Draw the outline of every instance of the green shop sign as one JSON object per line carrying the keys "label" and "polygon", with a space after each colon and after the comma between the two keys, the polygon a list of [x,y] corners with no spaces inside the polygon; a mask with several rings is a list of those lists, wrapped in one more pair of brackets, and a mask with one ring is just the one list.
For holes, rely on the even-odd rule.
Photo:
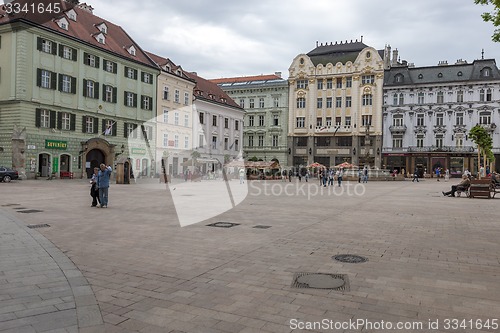
{"label": "green shop sign", "polygon": [[146,154],[146,150],[143,148],[132,148],[131,150],[131,154],[134,155],[144,155]]}
{"label": "green shop sign", "polygon": [[46,149],[50,149],[67,150],[68,145],[67,142],[68,141],[49,140],[45,140],[45,147]]}

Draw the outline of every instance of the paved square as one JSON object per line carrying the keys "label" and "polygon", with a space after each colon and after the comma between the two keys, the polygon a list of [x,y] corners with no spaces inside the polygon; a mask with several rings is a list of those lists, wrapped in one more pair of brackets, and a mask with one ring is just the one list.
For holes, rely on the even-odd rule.
{"label": "paved square", "polygon": [[[197,224],[180,228],[171,195],[164,185],[151,180],[131,185],[111,185],[108,209],[91,208],[88,184],[85,180],[40,180],[0,184],[3,201],[0,207],[0,331],[12,329],[35,332],[57,329],[61,332],[294,332],[316,332],[389,331],[377,325],[383,322],[423,325],[400,331],[415,332],[499,332],[490,323],[500,321],[500,199],[445,198],[440,194],[455,182],[370,182],[363,188],[345,182],[343,194],[336,188],[320,188],[316,182],[250,182],[248,197],[235,208]],[[292,287],[294,275],[303,272],[347,275],[349,282],[349,292]],[[353,254],[365,257],[369,260],[362,263],[342,263],[331,258],[339,254]],[[239,223],[232,228],[214,228],[206,225],[218,222]],[[332,327],[307,326],[324,319],[330,321]],[[358,320],[366,325],[355,328],[340,325]],[[15,210],[19,207],[43,212],[22,214]],[[30,229],[24,226],[45,223],[51,227]],[[453,330],[451,319],[458,319],[463,325]],[[479,321],[490,324],[490,328],[478,325]],[[271,228],[254,228],[262,224]]]}

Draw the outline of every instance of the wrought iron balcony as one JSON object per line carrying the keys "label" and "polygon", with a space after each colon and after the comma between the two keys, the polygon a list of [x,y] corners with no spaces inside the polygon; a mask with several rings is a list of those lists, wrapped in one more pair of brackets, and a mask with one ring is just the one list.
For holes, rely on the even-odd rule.
{"label": "wrought iron balcony", "polygon": [[405,125],[393,125],[389,127],[389,129],[391,133],[405,133],[407,129],[407,126]]}

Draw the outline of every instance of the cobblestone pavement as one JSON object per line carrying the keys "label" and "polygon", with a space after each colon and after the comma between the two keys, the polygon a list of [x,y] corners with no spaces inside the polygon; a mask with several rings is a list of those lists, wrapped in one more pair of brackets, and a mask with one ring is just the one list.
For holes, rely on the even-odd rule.
{"label": "cobblestone pavement", "polygon": [[[250,182],[248,197],[239,206],[206,221],[180,228],[170,192],[156,182],[111,186],[109,209],[90,208],[89,184],[86,180],[15,181],[0,187],[0,332],[215,332],[387,332],[389,324],[417,325],[405,332],[494,332],[493,319],[500,320],[500,199],[445,198],[440,193],[455,182],[370,182],[363,188],[346,183],[343,187],[351,192],[318,187],[316,183]],[[295,273],[345,274],[348,279],[348,291],[291,287]],[[355,264],[339,262],[331,258],[338,254],[355,254],[368,258],[367,262]],[[231,229],[205,226],[218,221],[239,223]],[[27,229],[26,225],[47,223],[47,228]],[[455,328],[450,319],[466,320]],[[311,326],[322,319],[325,326]],[[19,209],[42,211],[28,214]],[[365,325],[347,327],[350,322]],[[253,228],[264,224],[268,229]],[[208,181],[195,186],[208,186]]]}

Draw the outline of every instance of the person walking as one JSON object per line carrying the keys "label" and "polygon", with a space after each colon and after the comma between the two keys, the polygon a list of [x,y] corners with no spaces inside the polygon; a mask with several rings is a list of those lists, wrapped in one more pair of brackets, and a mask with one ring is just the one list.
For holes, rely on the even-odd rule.
{"label": "person walking", "polygon": [[103,208],[107,208],[108,204],[108,198],[110,182],[110,178],[112,171],[112,170],[111,166],[107,166],[103,163],[101,163],[100,166],[100,171],[98,172],[97,181],[97,185],[99,189],[99,193],[100,207]]}
{"label": "person walking", "polygon": [[244,184],[245,173],[245,169],[244,168],[240,168],[239,170],[239,174],[240,184]]}
{"label": "person walking", "polygon": [[437,181],[440,181],[440,168],[438,167],[436,167],[435,172],[437,179]]}
{"label": "person walking", "polygon": [[343,169],[339,169],[337,172],[337,174],[338,186],[340,187],[342,183],[343,173]]}
{"label": "person walking", "polygon": [[94,172],[91,178],[90,183],[91,184],[90,195],[91,195],[93,199],[92,202],[91,207],[95,207],[99,204],[98,203],[100,204],[99,194],[99,190],[97,186],[97,180],[99,169],[100,168],[96,167],[94,168]]}
{"label": "person walking", "polygon": [[413,174],[413,178],[412,181],[413,183],[416,179],[417,182],[419,182],[418,175],[418,171],[416,168]]}
{"label": "person walking", "polygon": [[365,166],[363,172],[363,183],[367,183],[368,181],[368,168],[369,167]]}

